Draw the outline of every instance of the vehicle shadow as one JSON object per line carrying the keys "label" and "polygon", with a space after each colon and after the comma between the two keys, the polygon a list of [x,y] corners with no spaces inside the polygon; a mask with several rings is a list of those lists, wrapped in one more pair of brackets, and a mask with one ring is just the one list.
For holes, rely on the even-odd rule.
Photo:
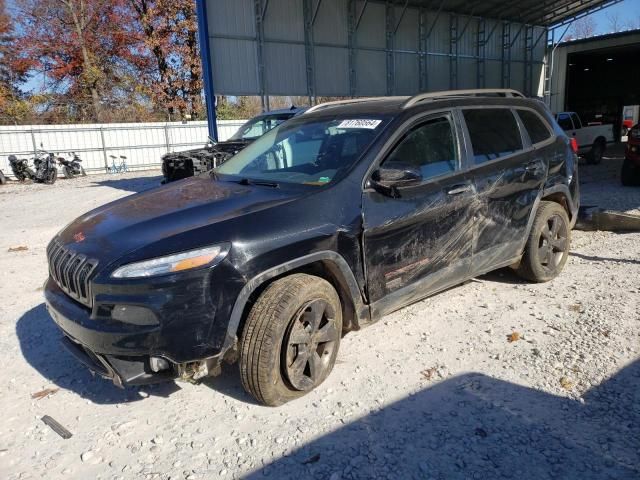
{"label": "vehicle shadow", "polygon": [[635,362],[609,380],[587,392],[580,401],[556,396],[475,373],[454,377],[375,411],[315,440],[243,477],[257,480],[266,476],[279,479],[314,478],[332,479],[387,478],[452,480],[514,478],[520,480],[565,479],[640,479],[640,362]]}
{"label": "vehicle shadow", "polygon": [[628,264],[633,264],[638,265],[640,264],[640,260],[632,259],[620,259],[603,257],[595,256],[591,256],[572,252],[568,255],[575,257],[581,258],[581,259],[589,261],[604,262],[616,262]]}
{"label": "vehicle shadow", "polygon": [[16,331],[22,353],[27,362],[48,381],[63,389],[75,392],[82,397],[98,404],[113,404],[139,401],[144,399],[140,392],[155,396],[167,397],[181,388],[172,382],[140,387],[118,388],[112,383],[99,377],[95,377],[82,365],[61,345],[60,341],[62,334],[48,314],[45,305],[41,304],[25,313],[17,322]]}
{"label": "vehicle shadow", "polygon": [[530,283],[518,276],[516,272],[512,269],[507,267],[490,272],[479,277],[477,277],[477,280],[495,283],[509,284],[514,285],[522,285]]}
{"label": "vehicle shadow", "polygon": [[103,186],[121,190],[134,193],[140,193],[155,188],[160,187],[163,177],[159,175],[160,176],[132,178],[120,178],[114,177],[114,179],[96,181],[92,182],[92,186]]}

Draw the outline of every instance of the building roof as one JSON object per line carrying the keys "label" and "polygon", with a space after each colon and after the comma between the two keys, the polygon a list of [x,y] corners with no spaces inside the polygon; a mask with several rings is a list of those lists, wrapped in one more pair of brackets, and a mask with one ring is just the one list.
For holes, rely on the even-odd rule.
{"label": "building roof", "polygon": [[489,18],[541,26],[553,26],[561,24],[579,16],[619,3],[622,0],[520,0],[507,2],[496,0],[394,0],[396,5],[409,5],[458,14]]}

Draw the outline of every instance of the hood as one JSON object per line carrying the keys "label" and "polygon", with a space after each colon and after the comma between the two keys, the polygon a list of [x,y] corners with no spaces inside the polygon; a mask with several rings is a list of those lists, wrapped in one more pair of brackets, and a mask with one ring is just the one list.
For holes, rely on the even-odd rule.
{"label": "hood", "polygon": [[122,199],[98,208],[76,219],[59,234],[60,241],[75,252],[84,254],[101,262],[115,260],[140,248],[154,245],[162,251],[163,245],[168,251],[161,254],[193,248],[207,244],[232,240],[232,232],[227,232],[223,224],[228,220],[236,220],[244,216],[291,201],[300,196],[299,192],[260,186],[248,186],[225,182],[218,182],[204,175],[176,182]]}

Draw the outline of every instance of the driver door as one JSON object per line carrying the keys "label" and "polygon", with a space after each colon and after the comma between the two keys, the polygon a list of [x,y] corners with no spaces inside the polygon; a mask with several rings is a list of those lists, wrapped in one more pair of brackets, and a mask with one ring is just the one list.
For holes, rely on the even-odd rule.
{"label": "driver door", "polygon": [[451,112],[426,117],[410,125],[381,162],[381,167],[408,166],[420,172],[422,179],[417,185],[397,188],[393,195],[369,181],[363,195],[364,235],[363,239],[368,293],[372,308],[372,317],[377,318],[459,282],[469,275],[472,256],[475,195],[473,181],[462,169],[463,147],[459,134],[460,129]]}

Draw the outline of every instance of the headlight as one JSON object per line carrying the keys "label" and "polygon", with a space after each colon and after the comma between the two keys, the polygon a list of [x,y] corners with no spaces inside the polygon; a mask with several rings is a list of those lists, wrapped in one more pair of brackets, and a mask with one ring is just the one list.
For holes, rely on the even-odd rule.
{"label": "headlight", "polygon": [[129,264],[119,268],[112,273],[112,278],[143,278],[185,271],[214,264],[222,260],[229,249],[222,245],[212,246],[148,260]]}

